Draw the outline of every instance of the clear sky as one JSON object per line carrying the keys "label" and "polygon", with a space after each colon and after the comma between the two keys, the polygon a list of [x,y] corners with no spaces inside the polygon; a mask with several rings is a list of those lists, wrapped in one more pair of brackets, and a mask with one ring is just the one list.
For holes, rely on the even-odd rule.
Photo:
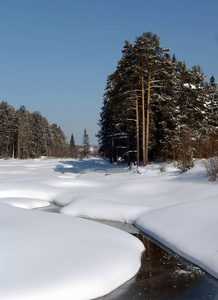
{"label": "clear sky", "polygon": [[114,72],[118,61],[121,57],[121,53],[125,39],[134,42],[135,38],[144,32],[151,31],[160,37],[161,46],[171,49],[171,54],[175,53],[178,60],[185,61],[189,69],[194,65],[200,65],[208,79],[213,75],[218,81],[218,0],[212,0],[90,0],[0,0],[0,101],[5,100],[17,110],[23,104],[31,112],[38,111],[47,118],[50,124],[55,123],[61,127],[69,140],[73,132],[76,144],[82,144],[83,130],[86,128],[92,145],[97,144],[95,135],[98,131],[98,122],[103,101],[103,95],[108,75]]}

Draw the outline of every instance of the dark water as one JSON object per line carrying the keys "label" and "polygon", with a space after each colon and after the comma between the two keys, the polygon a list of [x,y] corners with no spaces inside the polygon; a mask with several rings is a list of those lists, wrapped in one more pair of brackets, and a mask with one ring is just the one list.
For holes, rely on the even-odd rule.
{"label": "dark water", "polygon": [[[218,281],[208,275],[201,269],[187,261],[184,260],[174,253],[153,241],[133,226],[129,224],[125,224],[117,222],[101,221],[100,222],[126,231],[134,235],[142,241],[146,249],[142,256],[141,263],[141,267],[137,274],[130,280],[109,294],[95,300],[141,300],[143,299],[150,300],[182,300],[180,299],[197,300],[205,299],[214,300],[218,300]],[[58,212],[60,207],[53,205],[51,207],[43,208],[44,211]]]}
{"label": "dark water", "polygon": [[47,212],[59,213],[60,210],[63,206],[58,205],[53,203],[52,202],[50,206],[36,208],[36,210],[39,210]]}

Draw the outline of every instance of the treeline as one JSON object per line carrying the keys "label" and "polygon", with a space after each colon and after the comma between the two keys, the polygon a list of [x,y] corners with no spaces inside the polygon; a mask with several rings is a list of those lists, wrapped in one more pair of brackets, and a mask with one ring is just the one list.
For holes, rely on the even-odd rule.
{"label": "treeline", "polygon": [[205,77],[200,67],[194,65],[192,69],[187,68],[185,62],[177,61],[175,54],[171,57],[168,49],[161,47],[159,36],[148,31],[136,38],[134,45],[126,40],[122,52],[122,56],[114,73],[108,76],[99,124],[100,128],[98,135],[100,146],[100,152],[112,162],[121,158],[128,162],[136,161],[139,166],[141,162],[145,166],[149,160],[157,160],[161,161],[176,160],[180,162],[181,169],[186,170],[192,163],[193,158],[199,158],[217,155],[218,145],[218,91],[217,84],[213,75],[209,82],[205,81]]}
{"label": "treeline", "polygon": [[0,158],[17,158],[21,159],[38,158],[42,156],[58,158],[68,158],[80,159],[89,158],[91,154],[94,155],[98,155],[98,148],[94,148],[95,151],[91,151],[88,133],[85,128],[83,135],[83,145],[75,145],[74,135],[72,134],[70,139],[70,143],[68,143],[65,135],[60,127],[56,124],[50,125],[45,117],[42,116],[40,112],[36,112],[30,113],[25,106],[21,106],[19,110],[16,110],[6,102],[2,101],[0,104]]}
{"label": "treeline", "polygon": [[30,113],[25,106],[21,106],[19,110],[16,110],[6,102],[2,101],[0,104],[0,158],[19,158],[24,159],[31,158],[35,158],[43,156],[56,157],[67,157],[69,154],[69,145],[63,132],[60,127],[55,124],[50,125],[45,117],[44,117],[38,112]]}

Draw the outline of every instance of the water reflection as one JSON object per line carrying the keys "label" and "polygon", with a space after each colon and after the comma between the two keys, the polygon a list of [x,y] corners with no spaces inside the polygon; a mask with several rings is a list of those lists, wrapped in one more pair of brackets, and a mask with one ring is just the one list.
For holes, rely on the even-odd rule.
{"label": "water reflection", "polygon": [[207,277],[201,269],[187,262],[182,262],[179,258],[160,247],[155,243],[145,237],[141,234],[137,233],[133,234],[142,241],[145,246],[146,250],[143,254],[141,264],[141,268],[135,277],[111,293],[103,297],[98,298],[98,300],[127,300],[148,299],[157,300],[185,299],[192,300],[209,299],[218,300],[218,285],[217,281]]}
{"label": "water reflection", "polygon": [[[95,299],[98,300],[175,300],[180,300],[184,299],[189,300],[218,300],[218,281],[206,274],[199,268],[191,264],[190,262],[183,260],[178,256],[168,250],[164,249],[155,242],[145,237],[138,229],[131,225],[118,222],[104,221],[94,220],[120,229],[132,234],[141,240],[145,246],[146,250],[142,256],[141,263],[141,267],[137,274],[130,280],[109,294],[105,296]],[[61,206],[53,204],[49,207],[43,208],[41,210],[49,212],[59,212]]]}
{"label": "water reflection", "polygon": [[199,272],[201,270],[195,268],[190,265],[184,265],[173,256],[169,253],[152,242],[148,239],[141,235],[137,235],[143,242],[145,246],[146,250],[143,255],[142,260],[142,265],[140,270],[136,277],[136,282],[139,282],[136,289],[132,289],[137,293],[136,291],[143,283],[143,287],[138,294],[141,298],[146,299],[148,298],[153,299],[168,299],[175,298],[175,295],[185,294],[186,290],[190,289],[190,284],[198,285],[200,281],[202,276]]}

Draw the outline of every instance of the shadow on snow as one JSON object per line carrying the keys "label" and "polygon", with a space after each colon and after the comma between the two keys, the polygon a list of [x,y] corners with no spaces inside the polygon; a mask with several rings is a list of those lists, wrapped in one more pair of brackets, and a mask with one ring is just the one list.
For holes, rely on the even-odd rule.
{"label": "shadow on snow", "polygon": [[119,168],[120,169],[123,169],[123,167],[118,167],[113,165],[108,162],[101,159],[88,159],[90,160],[77,161],[71,160],[73,161],[61,161],[62,164],[58,165],[55,167],[55,171],[61,173],[61,174],[68,173],[78,174],[82,174],[90,172],[102,172],[106,173],[114,169],[116,169],[117,172]]}

